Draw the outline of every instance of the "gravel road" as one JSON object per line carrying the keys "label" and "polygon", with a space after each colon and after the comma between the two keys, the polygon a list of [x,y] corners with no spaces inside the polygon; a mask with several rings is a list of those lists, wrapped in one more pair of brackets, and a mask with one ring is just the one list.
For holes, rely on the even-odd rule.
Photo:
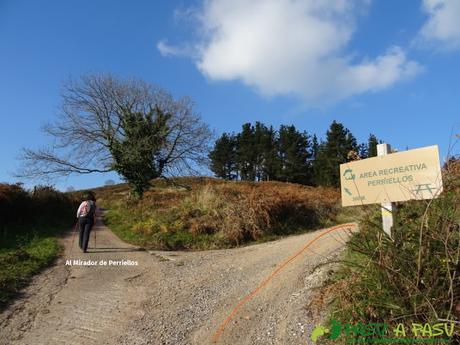
{"label": "gravel road", "polygon": [[[255,295],[241,306],[216,339],[216,333],[238,303],[254,290],[283,262],[316,236],[325,233],[327,229],[261,244],[226,250],[187,252],[143,251],[120,240],[99,220],[94,229],[97,235],[97,248],[94,248],[94,238],[92,233],[88,254],[81,253],[77,246],[78,238],[73,242],[71,233],[62,240],[65,250],[64,255],[54,265],[35,277],[30,285],[22,291],[22,296],[0,315],[0,345],[52,345],[56,344],[95,345],[133,345],[156,344],[169,345],[242,344],[279,344],[285,345],[310,344],[311,329],[320,321],[321,313],[306,307],[331,269],[328,263],[339,255],[348,235],[346,231],[338,230],[325,235],[309,249],[296,257]],[[77,262],[83,260],[93,262]]]}

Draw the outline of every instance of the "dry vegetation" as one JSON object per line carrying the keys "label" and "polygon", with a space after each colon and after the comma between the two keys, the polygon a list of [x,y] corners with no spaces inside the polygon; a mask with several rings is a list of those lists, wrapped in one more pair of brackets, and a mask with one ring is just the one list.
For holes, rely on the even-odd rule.
{"label": "dry vegetation", "polygon": [[[453,160],[445,165],[443,173],[444,191],[440,197],[432,200],[399,203],[392,241],[381,230],[380,209],[374,206],[366,208],[368,214],[360,224],[360,231],[351,239],[343,266],[333,280],[325,287],[333,301],[330,317],[343,323],[359,323],[384,322],[393,326],[400,322],[409,325],[413,322],[423,323],[428,322],[432,324],[445,321],[454,322],[457,326],[457,336],[451,342],[457,344],[459,340],[458,327],[460,316],[460,160]],[[347,341],[343,336],[343,344]]]}
{"label": "dry vegetation", "polygon": [[151,190],[147,192],[142,200],[131,200],[126,185],[117,185],[96,190],[99,204],[108,209],[106,220],[116,233],[126,240],[149,247],[168,249],[201,249],[234,246],[250,241],[267,239],[282,235],[309,230],[328,224],[337,214],[338,209],[339,191],[331,188],[318,188],[278,182],[262,182],[258,183],[240,182],[229,182],[208,178],[181,178],[170,181],[156,180]]}

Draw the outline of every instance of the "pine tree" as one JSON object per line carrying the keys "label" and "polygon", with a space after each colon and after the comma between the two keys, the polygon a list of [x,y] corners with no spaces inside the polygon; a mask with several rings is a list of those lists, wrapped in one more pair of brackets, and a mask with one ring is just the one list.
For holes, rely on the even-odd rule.
{"label": "pine tree", "polygon": [[262,179],[267,181],[272,180],[277,180],[279,175],[280,167],[280,161],[278,155],[278,137],[276,132],[271,125],[267,130],[265,134],[263,145],[263,172]]}
{"label": "pine tree", "polygon": [[368,148],[367,144],[363,143],[359,143],[357,147],[357,151],[355,153],[354,151],[350,154],[351,156],[356,158],[363,159],[368,158]]}
{"label": "pine tree", "polygon": [[377,156],[377,150],[378,140],[376,136],[372,134],[370,134],[368,139],[367,148],[367,158],[373,157]]}
{"label": "pine tree", "polygon": [[267,148],[268,130],[266,126],[260,122],[256,122],[254,129],[253,145],[254,155],[254,160],[255,180],[260,181],[264,179],[265,152]]}
{"label": "pine tree", "polygon": [[318,140],[316,134],[314,134],[312,138],[312,161],[316,160],[317,156],[318,156],[319,146]]}
{"label": "pine tree", "polygon": [[237,136],[237,165],[240,175],[241,180],[254,181],[256,176],[257,154],[255,147],[255,136],[254,134],[255,130],[253,126],[249,123],[245,123],[242,127],[242,131]]}
{"label": "pine tree", "polygon": [[349,130],[340,123],[333,121],[326,135],[326,142],[321,144],[318,152],[314,170],[315,170],[315,182],[320,185],[339,186],[340,181],[339,170],[339,165],[348,161],[348,155],[350,151],[359,152],[359,147],[355,138]]}
{"label": "pine tree", "polygon": [[306,184],[312,184],[312,173],[310,160],[312,156],[311,145],[308,134],[305,132],[298,132],[294,125],[288,126],[281,125],[279,132],[279,142],[278,146],[280,163],[280,168],[279,179],[286,182],[292,182]]}
{"label": "pine tree", "polygon": [[223,133],[221,137],[216,140],[213,150],[210,152],[209,157],[211,162],[210,164],[210,168],[217,177],[229,180],[237,179],[236,152],[236,139],[234,135],[226,133]]}

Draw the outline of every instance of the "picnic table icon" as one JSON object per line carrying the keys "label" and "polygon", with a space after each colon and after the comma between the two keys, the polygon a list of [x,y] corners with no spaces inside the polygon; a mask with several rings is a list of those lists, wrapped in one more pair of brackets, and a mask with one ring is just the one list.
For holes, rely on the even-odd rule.
{"label": "picnic table icon", "polygon": [[411,190],[417,195],[421,194],[424,191],[429,191],[431,195],[433,195],[433,191],[435,188],[430,187],[431,185],[431,183],[428,183],[424,184],[419,184],[415,185],[416,189]]}

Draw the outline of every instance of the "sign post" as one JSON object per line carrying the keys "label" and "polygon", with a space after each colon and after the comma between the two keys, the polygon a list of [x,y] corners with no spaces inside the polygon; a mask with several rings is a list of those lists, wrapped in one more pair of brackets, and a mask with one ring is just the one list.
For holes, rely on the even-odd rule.
{"label": "sign post", "polygon": [[340,165],[341,188],[342,206],[354,206],[370,204],[380,204],[384,231],[391,237],[391,229],[394,224],[394,203],[402,201],[432,199],[438,197],[443,189],[438,146],[425,147],[401,152],[391,153],[390,144],[379,144],[377,148],[378,156],[370,158],[349,162]]}
{"label": "sign post", "polygon": [[[394,216],[393,212],[396,205],[392,202],[382,202],[381,205],[382,223],[384,232],[391,238],[391,230],[394,224]],[[377,145],[377,156],[383,156],[391,153],[391,148],[389,144],[384,143]]]}

